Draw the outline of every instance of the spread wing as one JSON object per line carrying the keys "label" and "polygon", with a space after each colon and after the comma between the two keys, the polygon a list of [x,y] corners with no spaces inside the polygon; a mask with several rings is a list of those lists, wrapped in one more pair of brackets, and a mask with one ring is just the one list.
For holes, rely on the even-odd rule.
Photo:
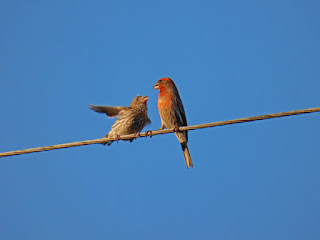
{"label": "spread wing", "polygon": [[129,107],[118,106],[112,107],[114,106],[102,106],[90,105],[90,109],[91,109],[96,112],[100,113],[104,113],[109,117],[115,117],[119,115],[120,111],[129,109]]}

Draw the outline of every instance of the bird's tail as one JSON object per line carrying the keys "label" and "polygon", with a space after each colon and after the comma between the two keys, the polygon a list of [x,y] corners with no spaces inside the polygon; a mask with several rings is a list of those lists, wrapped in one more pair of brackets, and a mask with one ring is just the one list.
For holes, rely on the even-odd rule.
{"label": "bird's tail", "polygon": [[186,143],[181,143],[182,148],[184,155],[185,160],[187,168],[189,168],[189,166],[193,167],[192,159],[191,158],[188,147]]}

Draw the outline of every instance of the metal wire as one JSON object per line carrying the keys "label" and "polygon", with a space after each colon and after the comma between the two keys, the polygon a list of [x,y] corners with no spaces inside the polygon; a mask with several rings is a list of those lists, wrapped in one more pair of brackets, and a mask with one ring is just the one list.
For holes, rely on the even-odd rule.
{"label": "metal wire", "polygon": [[[320,112],[320,107],[316,107],[318,108],[313,108],[291,111],[278,113],[251,117],[224,121],[208,123],[196,125],[181,127],[178,130],[183,131],[193,130],[212,127],[222,126],[241,123],[269,119],[282,117],[295,115],[316,112]],[[23,154],[37,152],[46,151],[64,148],[74,147],[93,144],[104,143],[110,142],[116,140],[113,138],[100,138],[98,139],[88,140],[76,142],[60,144],[56,145],[32,148],[21,150],[12,151],[0,153],[0,157],[3,157]],[[135,134],[121,136],[121,140],[125,140],[142,137],[153,136],[157,135],[170,133],[174,132],[174,129],[166,129],[164,130],[147,131],[140,134],[140,136],[136,136]]]}

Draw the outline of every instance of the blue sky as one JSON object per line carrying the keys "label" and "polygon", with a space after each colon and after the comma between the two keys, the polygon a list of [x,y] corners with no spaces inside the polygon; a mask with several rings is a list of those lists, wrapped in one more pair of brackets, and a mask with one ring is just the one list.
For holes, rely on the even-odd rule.
{"label": "blue sky", "polygon": [[[151,88],[159,78],[170,77],[175,81],[184,104],[189,125],[211,122],[319,106],[320,77],[320,1],[57,1],[0,1],[0,50],[1,152],[99,138],[108,132],[114,120],[91,111],[87,104],[104,105],[128,105],[137,94],[149,96],[148,107],[151,124],[144,129],[159,129],[161,123],[156,105],[158,92]],[[120,142],[109,147],[93,145],[11,157],[0,159],[0,239],[226,239],[320,239],[320,196],[319,113],[193,131],[189,132],[189,147],[194,165],[193,169],[186,169],[180,145],[173,134],[138,139],[132,143]]]}

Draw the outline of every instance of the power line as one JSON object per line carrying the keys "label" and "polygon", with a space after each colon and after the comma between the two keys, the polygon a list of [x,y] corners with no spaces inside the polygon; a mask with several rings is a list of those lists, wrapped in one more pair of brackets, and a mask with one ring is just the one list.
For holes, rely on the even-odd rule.
{"label": "power line", "polygon": [[[318,108],[313,108],[291,111],[278,113],[258,116],[231,120],[216,122],[202,124],[182,127],[179,128],[180,131],[194,130],[204,128],[214,127],[235,124],[248,122],[269,119],[282,117],[302,114],[316,112],[320,112],[320,107],[316,107]],[[32,148],[21,150],[12,151],[0,153],[0,157],[3,157],[17,155],[36,152],[46,151],[58,149],[65,148],[80,146],[93,144],[104,143],[110,142],[116,140],[113,138],[100,138],[98,139],[88,140],[76,142],[60,144],[56,145],[42,147]],[[133,134],[121,136],[121,140],[128,140],[134,138],[144,137],[170,133],[174,132],[174,129],[166,129],[164,130],[146,131],[137,136]]]}

